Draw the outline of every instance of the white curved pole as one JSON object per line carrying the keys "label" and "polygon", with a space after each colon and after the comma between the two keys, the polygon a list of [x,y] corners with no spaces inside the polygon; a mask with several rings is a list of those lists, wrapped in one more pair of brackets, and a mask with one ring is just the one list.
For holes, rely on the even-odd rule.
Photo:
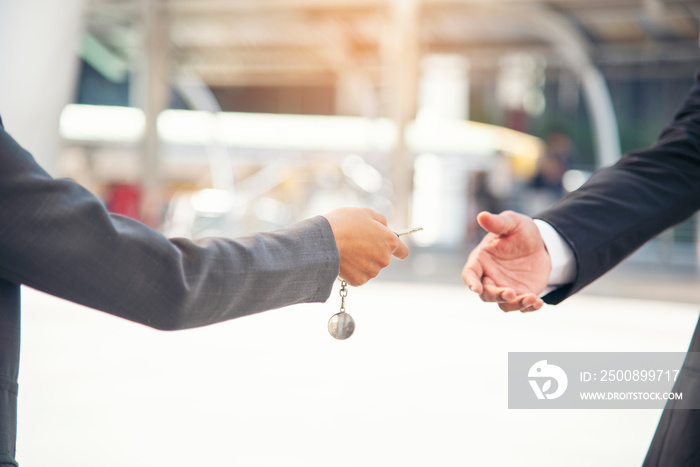
{"label": "white curved pole", "polygon": [[616,162],[621,156],[617,119],[608,88],[602,73],[592,62],[586,40],[560,15],[551,10],[539,9],[527,11],[527,18],[534,26],[532,30],[540,34],[542,38],[552,43],[558,51],[562,59],[573,72],[580,78],[586,101],[592,121],[597,160],[599,167],[610,165]]}

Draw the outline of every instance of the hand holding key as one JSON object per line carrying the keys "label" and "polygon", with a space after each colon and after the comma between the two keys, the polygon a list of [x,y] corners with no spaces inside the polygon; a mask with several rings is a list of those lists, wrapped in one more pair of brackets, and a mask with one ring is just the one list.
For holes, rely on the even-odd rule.
{"label": "hand holding key", "polygon": [[[340,293],[341,301],[340,311],[331,317],[328,323],[328,329],[331,336],[338,340],[344,340],[350,337],[353,333],[355,329],[355,322],[351,315],[346,312],[345,304],[345,300],[348,294],[347,284],[349,283],[340,277],[341,285]],[[413,228],[394,232],[397,238],[422,230],[422,228]]]}
{"label": "hand holding key", "polygon": [[382,269],[390,264],[392,255],[400,259],[405,259],[409,253],[408,247],[399,239],[398,235],[388,228],[385,216],[367,208],[339,208],[324,215],[330,224],[334,234],[341,260],[339,276],[353,286],[358,286],[377,276]]}

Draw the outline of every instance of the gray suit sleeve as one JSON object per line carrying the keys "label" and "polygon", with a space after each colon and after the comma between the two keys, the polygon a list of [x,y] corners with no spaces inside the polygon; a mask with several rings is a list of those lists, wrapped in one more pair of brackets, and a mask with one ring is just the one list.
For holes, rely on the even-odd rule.
{"label": "gray suit sleeve", "polygon": [[232,240],[218,238],[196,243],[185,239],[168,239],[143,224],[125,217],[109,214],[97,198],[73,181],[53,179],[0,127],[0,278],[19,284],[24,284],[56,296],[159,329],[180,329],[202,326],[296,303],[326,301],[339,270],[340,260],[332,231],[326,219],[318,217],[301,222],[282,230]]}
{"label": "gray suit sleeve", "polygon": [[612,268],[646,242],[665,229],[685,220],[700,208],[700,73],[686,99],[670,124],[663,130],[659,139],[651,148],[628,153],[614,166],[600,170],[583,186],[537,217],[544,220],[554,227],[572,248],[577,262],[577,276],[574,283],[556,290],[543,298],[549,303],[558,303],[587,285]]}

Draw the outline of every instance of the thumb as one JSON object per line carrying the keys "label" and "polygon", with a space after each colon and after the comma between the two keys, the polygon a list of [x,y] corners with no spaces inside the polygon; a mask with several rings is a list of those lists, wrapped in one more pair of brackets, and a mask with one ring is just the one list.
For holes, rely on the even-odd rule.
{"label": "thumb", "polygon": [[509,234],[518,226],[519,222],[518,214],[512,211],[505,211],[497,215],[487,212],[482,212],[477,216],[477,220],[480,226],[486,230],[486,231],[500,236]]}
{"label": "thumb", "polygon": [[399,259],[404,259],[408,257],[409,253],[409,249],[408,246],[402,241],[400,239],[396,248],[393,252],[393,255]]}

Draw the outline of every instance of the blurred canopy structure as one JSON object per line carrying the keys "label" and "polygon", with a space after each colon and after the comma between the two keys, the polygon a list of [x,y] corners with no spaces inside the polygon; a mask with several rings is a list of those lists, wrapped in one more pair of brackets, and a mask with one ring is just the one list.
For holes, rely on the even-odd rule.
{"label": "blurred canopy structure", "polygon": [[[296,108],[309,108],[311,112],[390,118],[397,123],[401,136],[415,116],[419,105],[420,60],[427,55],[456,55],[466,58],[470,83],[496,79],[509,57],[522,53],[545,62],[547,76],[560,76],[580,84],[591,120],[598,164],[610,164],[620,155],[615,114],[603,74],[621,76],[649,72],[689,77],[698,60],[698,21],[700,6],[695,0],[489,0],[187,0],[87,0],[86,33],[82,47],[84,59],[106,77],[117,81],[132,72],[136,105],[146,108],[147,122],[168,105],[165,88],[181,74],[197,75],[226,105],[228,89],[249,88],[251,93],[264,88],[299,86],[334,90],[331,104],[315,103],[312,95]],[[408,151],[400,137],[391,157],[392,178],[398,201],[409,198],[411,174]],[[155,142],[150,142],[146,133],[146,151],[153,154]],[[399,219],[406,213],[408,204],[398,207]],[[239,104],[246,99],[238,93],[231,98]]]}
{"label": "blurred canopy structure", "polygon": [[[698,31],[700,4],[695,0],[165,0],[73,0],[72,6],[43,16],[31,16],[56,2],[45,0],[0,3],[0,38],[28,46],[0,51],[0,61],[8,72],[0,80],[0,105],[7,120],[13,117],[9,102],[21,102],[26,114],[57,115],[62,99],[50,99],[72,73],[52,66],[51,74],[36,68],[54,56],[64,64],[66,54],[56,54],[58,50],[74,51],[74,43],[65,30],[75,30],[82,17],[84,27],[79,47],[83,66],[79,103],[91,104],[97,94],[109,104],[138,107],[143,111],[143,133],[139,143],[145,206],[153,210],[159,166],[158,116],[168,108],[191,108],[195,110],[249,112],[340,115],[392,120],[398,133],[394,147],[382,155],[381,171],[391,180],[395,212],[389,216],[402,225],[409,213],[414,153],[406,140],[416,118],[469,119],[471,101],[497,100],[495,119],[478,115],[477,120],[527,132],[527,117],[544,109],[544,83],[558,82],[558,104],[578,103],[580,93],[588,121],[578,126],[591,129],[592,150],[598,165],[609,164],[619,156],[620,147],[615,108],[609,90],[610,80],[648,77],[667,79],[691,76],[700,58]],[[109,97],[104,86],[91,96],[89,78],[115,85]],[[35,120],[28,119],[26,134],[48,134],[55,129],[40,128]],[[13,119],[13,131],[21,141],[32,142],[18,130],[18,120]],[[180,85],[194,76],[200,88]],[[173,92],[187,88],[195,91],[188,96]],[[54,154],[38,155],[49,165]],[[33,36],[38,47],[28,48]],[[37,24],[34,28],[9,26]],[[221,156],[220,147],[209,152]],[[28,105],[30,99],[42,104]]]}
{"label": "blurred canopy structure", "polygon": [[173,60],[179,68],[194,72],[211,86],[280,85],[293,83],[334,85],[346,73],[361,73],[378,87],[386,73],[388,44],[404,4],[416,9],[416,44],[421,53],[455,53],[467,56],[472,70],[492,70],[498,66],[500,58],[518,51],[535,52],[546,58],[549,67],[568,66],[551,28],[540,28],[543,16],[553,23],[555,18],[583,40],[594,64],[622,73],[639,64],[657,65],[664,63],[674,66],[663,73],[677,73],[678,66],[691,65],[697,60],[699,4],[693,0],[453,0],[87,0],[87,26],[89,34],[117,57],[130,61],[142,51],[136,28],[142,19],[144,3],[152,2],[167,22]]}

